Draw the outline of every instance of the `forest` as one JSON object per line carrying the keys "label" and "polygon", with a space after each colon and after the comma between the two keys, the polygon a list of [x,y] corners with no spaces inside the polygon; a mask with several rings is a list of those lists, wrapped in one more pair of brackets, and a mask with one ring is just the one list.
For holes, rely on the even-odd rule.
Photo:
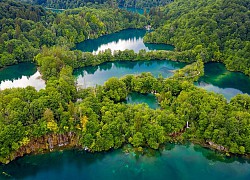
{"label": "forest", "polygon": [[20,0],[18,1],[27,2],[31,4],[41,5],[45,7],[51,8],[64,9],[70,9],[75,8],[82,7],[86,5],[95,4],[104,4],[113,7],[129,7],[145,9],[144,8],[150,9],[151,7],[162,6],[163,6],[173,1],[174,0]]}
{"label": "forest", "polygon": [[[161,77],[155,78],[149,73],[144,73],[136,76],[128,75],[120,79],[116,78],[109,79],[104,85],[93,88],[81,89],[76,86],[74,78],[72,74],[73,67],[66,65],[64,59],[67,55],[63,49],[55,49],[50,53],[61,63],[53,63],[49,57],[44,59],[40,53],[36,59],[39,61],[42,59],[48,63],[54,64],[57,74],[53,74],[54,70],[53,68],[47,76],[46,88],[38,92],[32,87],[8,89],[0,91],[0,130],[0,141],[2,145],[0,153],[0,162],[7,163],[16,157],[13,154],[21,148],[29,143],[32,139],[53,134],[64,134],[68,132],[76,134],[79,145],[92,152],[114,149],[118,148],[127,143],[132,144],[135,148],[147,147],[158,149],[160,145],[166,142],[182,142],[187,140],[206,144],[212,142],[219,145],[225,152],[240,154],[250,154],[250,97],[247,95],[237,95],[228,103],[222,95],[217,94],[198,88],[193,85],[193,81],[203,75],[203,63],[201,59],[175,72],[171,78],[165,79]],[[155,93],[161,108],[155,110],[151,109],[145,104],[135,105],[131,105],[123,103],[129,92],[150,93]],[[186,128],[187,120],[190,127]]]}
{"label": "forest", "polygon": [[220,0],[216,1],[206,0],[199,0],[194,2],[193,0],[177,0],[172,3],[160,9],[162,15],[165,21],[159,28],[152,32],[147,34],[144,39],[145,42],[149,42],[173,44],[176,48],[176,50],[182,53],[182,58],[191,61],[190,54],[193,51],[198,48],[202,54],[202,58],[204,62],[213,61],[218,61],[224,63],[229,70],[236,71],[240,71],[250,76],[250,13],[249,15],[250,4],[249,0],[245,1],[237,0]]}
{"label": "forest", "polygon": [[[228,68],[233,69],[227,64],[231,61],[238,64],[233,66],[234,70],[242,71],[249,75],[249,64],[249,39],[248,30],[249,14],[247,10],[248,4],[237,0],[231,1],[178,0],[164,7],[154,9],[149,20],[146,16],[104,6],[86,7],[69,10],[59,14],[46,11],[40,6],[35,6],[12,1],[2,0],[0,4],[1,11],[0,22],[0,67],[26,61],[36,61],[47,88],[37,91],[32,87],[0,90],[0,163],[7,163],[16,158],[16,153],[35,139],[51,135],[76,134],[77,145],[91,152],[112,150],[119,148],[128,143],[139,149],[146,147],[157,149],[166,142],[180,142],[191,141],[205,146],[212,145],[218,149],[229,154],[250,155],[250,96],[245,94],[237,95],[229,102],[221,95],[198,88],[192,83],[204,74],[204,64],[210,60],[224,62]],[[111,78],[102,86],[83,89],[79,88],[72,73],[75,68],[87,66],[94,66],[103,62],[121,60],[150,60],[152,59],[168,59],[185,61],[191,63],[182,69],[173,72],[173,76],[166,79],[160,76],[156,78],[151,73],[144,73],[135,76],[129,75],[119,78]],[[112,54],[109,49],[96,55],[71,49],[77,43],[89,38],[96,38],[102,35],[128,28],[142,28],[150,21],[157,29],[146,36],[144,41],[151,42],[175,44],[176,51],[154,51],[148,52],[141,50],[138,54],[131,50],[116,51]],[[153,93],[157,98],[160,108],[153,110],[145,104],[134,105],[123,103],[130,92],[147,93]],[[234,25],[231,21],[239,23],[236,29],[230,29]],[[230,7],[236,8],[233,12],[229,11]],[[161,17],[160,23],[154,22]],[[238,29],[245,33],[239,33]],[[47,148],[38,150],[41,152]]]}
{"label": "forest", "polygon": [[63,47],[72,48],[77,43],[90,38],[96,38],[102,35],[113,33],[128,28],[143,28],[146,24],[146,17],[120,9],[115,9],[115,10],[105,7],[94,8],[90,7],[83,7],[83,8],[65,11],[64,13],[58,14],[46,11],[40,7],[36,6],[28,5],[12,1],[4,0],[0,2],[0,27],[0,68],[4,66],[26,61],[32,61],[34,56],[38,54],[41,47],[45,46],[49,47],[54,45],[58,45]]}

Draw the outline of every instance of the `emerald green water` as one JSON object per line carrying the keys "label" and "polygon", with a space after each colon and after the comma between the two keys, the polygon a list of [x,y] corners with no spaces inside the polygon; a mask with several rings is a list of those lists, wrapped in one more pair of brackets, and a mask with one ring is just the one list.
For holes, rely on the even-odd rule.
{"label": "emerald green water", "polygon": [[147,104],[150,108],[155,109],[159,108],[160,107],[156,98],[155,95],[151,94],[142,94],[134,92],[131,93],[127,95],[129,96],[126,99],[126,103],[129,104],[139,104],[143,103]]}
{"label": "emerald green water", "polygon": [[[74,75],[77,77],[77,81],[80,86],[85,87],[95,86],[97,84],[103,84],[108,79],[113,76],[120,77],[129,74],[138,74],[144,72],[151,72],[156,78],[160,73],[164,77],[168,77],[172,75],[171,70],[182,68],[186,64],[169,61],[159,61],[156,60],[152,61],[126,62],[122,61],[105,63],[98,66],[81,68],[74,71]],[[196,85],[207,90],[222,94],[229,100],[237,94],[246,93],[250,94],[250,78],[241,73],[235,72],[230,72],[226,70],[224,65],[220,63],[207,63],[205,66],[205,75],[199,79]],[[153,50],[156,49],[162,49],[173,50],[173,46],[158,44],[145,44],[142,39],[146,31],[144,30],[128,29],[109,35],[103,36],[97,39],[88,40],[76,45],[76,48],[83,51],[96,52],[110,48],[113,50],[133,49],[138,52],[141,49]],[[22,63],[20,64],[11,66],[0,70],[0,89],[19,87],[33,86],[38,90],[45,87],[45,82],[39,78],[40,74],[34,64],[28,63]]]}
{"label": "emerald green water", "polygon": [[43,88],[45,88],[45,81],[41,79],[41,75],[38,71],[36,66],[34,64],[30,63],[26,62],[28,63],[22,63],[15,65],[6,67],[2,69],[0,69],[0,90],[7,89],[5,88],[23,87],[32,86],[39,90]]}
{"label": "emerald green water", "polygon": [[[119,6],[119,8],[124,9],[130,12],[141,14],[144,14],[144,9],[129,7],[125,7]],[[149,11],[147,8],[146,12],[149,13]]]}
{"label": "emerald green water", "polygon": [[109,34],[111,35],[106,35],[96,39],[89,39],[78,44],[76,44],[76,49],[86,52],[90,52],[97,53],[106,49],[111,49],[112,53],[115,50],[123,50],[128,49],[136,51],[134,52],[139,52],[139,50],[144,49],[148,51],[151,50],[172,50],[175,48],[174,47],[170,45],[160,44],[151,44],[145,43],[144,44],[143,39],[144,34],[145,36],[146,30],[132,29],[127,29],[117,33]]}
{"label": "emerald green water", "polygon": [[206,63],[205,66],[204,71],[205,69],[205,75],[199,79],[198,83],[196,83],[196,85],[209,91],[212,91],[217,93],[222,94],[226,97],[227,100],[229,100],[236,95],[239,94],[245,93],[250,94],[250,77],[247,76],[242,73],[236,72],[232,72],[228,71],[222,63]]}
{"label": "emerald green water", "polygon": [[140,155],[133,152],[126,152],[122,149],[112,151],[104,153],[94,153],[94,154],[78,150],[66,150],[62,152],[54,152],[47,154],[25,156],[14,161],[7,165],[0,166],[0,179],[8,179],[6,173],[13,179],[36,180],[71,179],[96,179],[100,180],[113,179],[125,180],[132,179],[142,179],[149,180],[154,179],[158,180],[173,179],[193,179],[214,180],[219,179],[236,180],[246,180],[250,179],[250,163],[243,159],[234,157],[228,158],[215,152],[193,144],[187,145],[180,145],[168,144],[159,151],[154,151],[150,150],[144,155]]}
{"label": "emerald green water", "polygon": [[[0,165],[0,179],[39,179],[43,180],[58,179],[130,179],[223,179],[250,179],[250,163],[241,158],[231,157],[229,158],[210,150],[198,146],[190,145],[189,146],[168,144],[165,148],[160,151],[155,151],[143,156],[132,153],[126,153],[121,149],[104,153],[97,153],[93,154],[83,151],[73,150],[69,150],[61,152],[55,152],[47,154],[26,156],[18,159],[7,165]],[[112,76],[121,77],[127,74],[138,74],[144,72],[150,72],[156,77],[160,74],[164,77],[168,77],[172,75],[172,70],[178,69],[184,67],[185,63],[174,62],[166,60],[162,61],[156,60],[150,61],[138,61],[134,62],[122,61],[104,63],[98,66],[81,68],[74,71],[79,86],[88,87],[98,84],[102,84]],[[205,75],[199,79],[197,85],[208,90],[223,94],[228,100],[235,95],[239,93],[246,93],[250,94],[250,78],[241,73],[231,72],[227,71],[223,65],[219,63],[209,63],[205,65]],[[95,40],[89,40],[77,45],[79,49],[92,52],[103,50],[107,47],[116,49],[116,47],[133,49],[137,51],[147,46],[147,50],[161,48],[171,50],[172,46],[166,46],[150,44],[145,44],[141,41],[145,31],[141,30],[127,30],[115,34],[104,36]],[[38,90],[45,87],[44,81],[39,78],[40,74],[34,64],[28,63],[17,64],[0,70],[0,89],[15,87],[25,87],[29,85],[33,86]],[[155,98],[152,94],[143,95],[135,93],[128,94],[127,103],[145,103],[154,109],[159,108]]]}
{"label": "emerald green water", "polygon": [[96,66],[92,66],[76,69],[73,74],[77,77],[77,81],[78,85],[85,88],[86,87],[94,87],[96,84],[101,85],[111,77],[115,76],[116,77],[120,77],[124,76],[128,74],[139,74],[143,72],[151,72],[156,78],[160,74],[164,77],[169,77],[173,74],[172,70],[178,69],[184,67],[185,65],[184,63],[176,62],[165,60],[161,61],[157,60],[153,60],[149,61],[120,61],[103,63],[103,64]]}

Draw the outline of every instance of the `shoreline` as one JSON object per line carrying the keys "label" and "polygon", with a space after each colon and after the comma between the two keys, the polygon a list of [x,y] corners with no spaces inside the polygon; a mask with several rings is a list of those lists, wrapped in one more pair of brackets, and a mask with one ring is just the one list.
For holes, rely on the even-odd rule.
{"label": "shoreline", "polygon": [[[115,149],[112,148],[106,151],[92,151],[86,147],[79,145],[79,141],[80,137],[76,133],[72,132],[68,132],[63,134],[55,134],[45,135],[41,137],[32,139],[28,144],[21,147],[16,151],[10,154],[8,158],[4,162],[0,162],[0,165],[7,164],[19,158],[23,157],[27,155],[31,155],[44,154],[57,151],[72,150],[76,149],[88,151],[89,153],[93,153],[108,152]],[[130,143],[125,143],[117,149],[125,148],[124,152],[128,152],[132,151],[144,154],[146,149],[152,149],[150,150],[160,151],[162,147],[163,147],[167,144],[182,145],[188,144],[190,143],[194,145],[198,145],[204,148],[210,149],[211,151],[215,151],[229,158],[237,157],[241,157],[250,160],[250,154],[235,154],[228,152],[228,149],[216,144],[212,142],[208,143],[209,142],[202,142],[198,140],[177,140],[180,135],[172,137],[172,142],[166,142],[160,145],[158,149],[153,149],[147,146],[141,147],[133,147]],[[127,150],[126,146],[131,146]]]}
{"label": "shoreline", "polygon": [[[121,29],[117,31],[111,33],[103,34],[101,36],[94,38],[89,38],[92,39],[97,39],[104,36],[113,34],[118,33],[122,31],[131,29],[138,30],[145,30],[145,28],[124,28],[126,29]],[[170,52],[170,56],[174,56],[179,53],[181,53],[181,51],[169,50],[152,50],[152,52],[155,52],[155,53],[160,52],[166,52],[164,53]],[[236,70],[228,69],[225,63],[211,60],[212,61],[204,62],[204,64],[209,63],[215,62],[222,63],[228,71],[233,72],[237,72],[242,73],[247,76],[250,77],[249,75],[244,73],[244,72]],[[169,58],[167,57],[163,59],[154,59],[157,60],[168,60],[178,62],[183,62],[189,64],[195,62],[193,61],[188,62],[181,60],[180,60],[173,58]],[[7,65],[0,68],[0,70],[5,69],[3,68],[7,67],[19,64],[19,63],[28,62],[37,64],[36,61],[31,60],[29,61],[25,61],[17,63]],[[175,50],[175,45],[166,43],[148,42],[142,41],[146,44],[161,44],[173,46]],[[74,43],[74,47],[72,47],[71,46],[70,51],[79,51],[81,50],[75,49],[76,45],[85,41],[89,39],[85,39],[84,41],[78,43]],[[155,60],[151,58],[149,59],[142,59],[124,60],[127,61],[144,61]],[[96,62],[98,63],[93,65],[89,65],[81,67],[74,68],[74,69],[81,68],[89,66],[96,66],[101,64],[104,63],[105,62],[100,63]],[[113,60],[111,59],[107,61],[104,61],[107,62],[122,61],[118,59]],[[88,52],[80,51],[83,53],[87,53]],[[95,55],[96,57],[99,53],[96,55]],[[33,60],[35,57],[34,55]],[[143,39],[145,37],[144,35]],[[151,51],[147,51],[150,52],[151,52]],[[134,53],[137,54],[139,53]],[[125,49],[124,51],[126,51]],[[122,50],[121,52],[123,52]]]}

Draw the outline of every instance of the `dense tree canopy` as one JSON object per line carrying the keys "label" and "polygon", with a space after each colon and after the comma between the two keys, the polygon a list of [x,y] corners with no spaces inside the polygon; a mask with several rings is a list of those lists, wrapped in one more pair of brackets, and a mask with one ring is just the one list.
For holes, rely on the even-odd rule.
{"label": "dense tree canopy", "polygon": [[[248,95],[238,95],[228,103],[223,96],[214,93],[210,93],[193,85],[194,76],[200,76],[203,72],[203,62],[199,60],[175,72],[173,77],[166,79],[161,77],[155,78],[149,73],[144,73],[136,76],[128,75],[120,79],[114,78],[109,79],[103,86],[98,86],[94,88],[80,89],[77,90],[72,72],[72,67],[66,64],[69,51],[64,54],[58,49],[54,49],[46,52],[50,56],[46,57],[39,57],[41,62],[41,68],[43,68],[43,63],[54,62],[50,74],[47,74],[47,84],[45,89],[38,92],[33,87],[10,89],[0,91],[0,138],[1,145],[0,158],[0,162],[7,162],[13,159],[13,154],[35,138],[53,134],[75,133],[79,139],[79,145],[93,152],[108,150],[112,148],[118,148],[126,143],[130,143],[135,147],[149,147],[157,150],[162,143],[175,141],[190,140],[202,143],[214,143],[223,148],[227,152],[241,154],[250,153],[250,146],[249,142],[250,132],[250,99]],[[151,109],[145,104],[134,105],[122,103],[130,92],[147,93],[155,92],[161,108],[155,110]],[[185,128],[188,121],[190,128]]]}
{"label": "dense tree canopy", "polygon": [[165,7],[160,9],[161,15],[165,22],[157,30],[146,35],[144,39],[147,42],[166,43],[175,45],[177,51],[181,52],[182,56],[180,59],[188,59],[192,62],[191,54],[195,51],[202,52],[202,59],[204,62],[213,61],[220,61],[224,63],[229,70],[240,71],[250,76],[250,33],[249,29],[250,25],[250,13],[249,15],[250,4],[249,0],[245,1],[237,0],[222,0],[214,1],[200,0],[196,1],[190,0],[177,0]]}
{"label": "dense tree canopy", "polygon": [[138,14],[130,13],[124,10],[116,9],[112,9],[104,7],[99,7],[98,9],[85,7],[80,9],[69,10],[59,14],[54,14],[49,12],[45,12],[41,7],[27,5],[10,1],[1,1],[0,4],[1,9],[0,22],[0,67],[26,61],[31,61],[35,55],[39,52],[41,46],[45,45],[49,47],[55,45],[63,46],[69,48],[73,47],[77,43],[90,38],[96,38],[104,34],[108,34],[129,28],[142,28],[146,22],[146,18]]}
{"label": "dense tree canopy", "polygon": [[90,3],[97,4],[105,4],[113,7],[118,6],[123,7],[127,7],[146,8],[150,8],[152,7],[165,5],[173,1],[171,0],[20,0],[18,1],[29,2],[27,3],[42,5],[46,7],[53,8],[62,9],[66,9],[82,7],[86,5],[90,5]]}
{"label": "dense tree canopy", "polygon": [[[58,135],[66,133],[76,134],[80,146],[84,147],[92,152],[107,150],[120,147],[127,142],[137,148],[146,147],[157,149],[166,142],[189,140],[212,146],[229,153],[240,154],[250,154],[250,95],[237,95],[228,103],[223,96],[196,87],[192,84],[204,73],[204,63],[211,60],[222,61],[231,69],[243,71],[249,75],[249,12],[249,2],[232,1],[176,0],[172,5],[151,10],[152,18],[155,27],[162,26],[145,37],[145,41],[169,43],[176,45],[177,52],[163,51],[154,51],[148,52],[141,50],[138,54],[131,50],[116,51],[112,54],[110,49],[96,55],[86,52],[68,50],[75,43],[90,38],[94,38],[126,28],[138,28],[144,26],[146,22],[145,17],[117,9],[111,9],[104,7],[100,9],[85,7],[80,9],[68,10],[60,14],[55,14],[45,11],[38,7],[5,1],[1,1],[0,6],[3,10],[0,19],[0,67],[18,62],[30,60],[34,57],[46,82],[46,88],[38,92],[33,87],[8,89],[0,91],[0,162],[6,163],[15,158],[14,153],[24,147],[35,138],[45,137],[49,135]],[[120,79],[111,78],[102,86],[84,89],[77,87],[72,73],[75,68],[91,65],[96,65],[104,62],[118,60],[140,60],[163,59],[167,58],[184,61],[193,62],[182,69],[175,71],[172,77],[165,79],[161,77],[155,78],[149,72],[134,76],[128,75]],[[154,93],[160,105],[158,109],[154,110],[143,104],[134,105],[123,103],[130,92],[147,93]],[[28,16],[29,12],[37,14],[35,20]],[[166,17],[160,23],[156,23],[157,17]],[[14,13],[8,10],[17,8]],[[160,24],[166,20],[166,25]],[[233,63],[237,63],[234,67]]]}

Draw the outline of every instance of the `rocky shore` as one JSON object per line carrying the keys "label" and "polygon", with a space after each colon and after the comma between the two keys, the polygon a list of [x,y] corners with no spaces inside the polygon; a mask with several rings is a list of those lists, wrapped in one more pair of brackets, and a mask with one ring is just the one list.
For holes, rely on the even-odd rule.
{"label": "rocky shore", "polygon": [[78,141],[79,143],[79,136],[72,132],[67,132],[69,133],[61,134],[55,134],[47,135],[37,138],[32,139],[28,144],[20,147],[17,151],[13,153],[8,157],[4,163],[7,164],[11,161],[17,158],[17,157],[21,157],[28,154],[35,153],[40,153],[48,151],[53,151],[54,149],[58,149],[62,148],[62,149],[70,147],[77,147],[79,146]]}

